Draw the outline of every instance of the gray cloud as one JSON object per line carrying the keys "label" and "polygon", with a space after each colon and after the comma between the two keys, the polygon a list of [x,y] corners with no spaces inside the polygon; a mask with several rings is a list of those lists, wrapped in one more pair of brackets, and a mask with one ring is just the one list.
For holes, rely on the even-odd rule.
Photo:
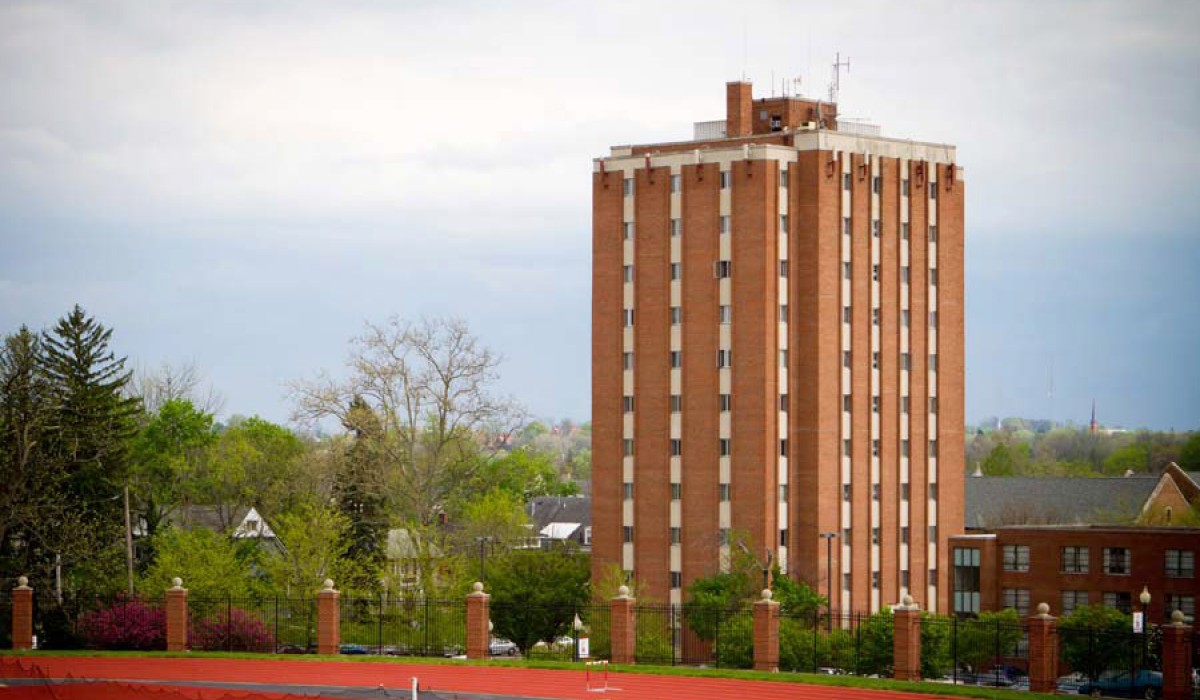
{"label": "gray cloud", "polygon": [[[969,413],[1041,411],[1027,391],[996,392],[997,383],[1031,374],[1033,356],[991,340],[1005,337],[988,298],[1011,295],[1031,264],[1106,269],[1141,247],[1176,250],[1167,268],[1194,250],[1200,209],[1192,182],[1200,150],[1200,45],[1193,40],[1200,4],[1173,2],[993,2],[729,3],[559,2],[341,3],[8,2],[0,12],[0,244],[0,329],[45,324],[77,300],[99,312],[147,363],[192,356],[230,396],[229,410],[285,416],[278,381],[339,363],[346,339],[364,318],[435,312],[463,314],[509,358],[506,382],[537,411],[587,417],[590,160],[615,144],[688,138],[691,121],[723,117],[723,81],[746,74],[765,95],[772,80],[802,74],[806,92],[823,91],[835,49],[852,58],[840,97],[844,112],[879,121],[888,135],[956,143],[968,177]],[[1101,310],[1134,297],[1134,316],[1164,309],[1196,320],[1183,279],[1156,277],[1134,294],[1086,277],[1067,290],[1049,270],[1044,294],[1087,294]],[[1152,368],[1140,367],[1135,346],[1098,354],[1089,368],[1158,376],[1189,371],[1184,356],[1199,349],[1196,337],[1168,324],[1146,327],[1158,346],[1179,348]],[[1150,396],[1129,399],[1123,421],[1195,426],[1200,400],[1195,391],[1164,413]],[[1087,241],[1066,258],[1039,260],[1052,241]],[[1030,333],[1053,345],[1053,319],[1025,319]],[[1077,330],[1100,338],[1115,321],[1101,314]],[[1092,393],[1084,372],[1072,402]]]}

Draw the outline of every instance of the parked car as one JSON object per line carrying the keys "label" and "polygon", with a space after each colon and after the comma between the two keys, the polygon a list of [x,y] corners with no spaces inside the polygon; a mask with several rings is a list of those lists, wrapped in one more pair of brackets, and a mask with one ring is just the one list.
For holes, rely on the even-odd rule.
{"label": "parked car", "polygon": [[339,653],[345,655],[366,655],[368,652],[365,646],[357,644],[341,644],[339,648]]}
{"label": "parked car", "polygon": [[1076,672],[1069,675],[1058,678],[1056,685],[1056,691],[1061,694],[1078,694],[1080,685],[1087,680],[1081,673]]}
{"label": "parked car", "polygon": [[514,656],[518,653],[518,649],[515,643],[505,639],[496,638],[492,638],[489,647],[489,653],[494,656]]}
{"label": "parked car", "polygon": [[1161,697],[1163,681],[1161,672],[1142,670],[1131,676],[1130,671],[1108,671],[1095,680],[1082,682],[1078,689],[1079,694],[1090,695],[1097,697],[1105,696],[1112,697],[1141,698],[1153,699]]}

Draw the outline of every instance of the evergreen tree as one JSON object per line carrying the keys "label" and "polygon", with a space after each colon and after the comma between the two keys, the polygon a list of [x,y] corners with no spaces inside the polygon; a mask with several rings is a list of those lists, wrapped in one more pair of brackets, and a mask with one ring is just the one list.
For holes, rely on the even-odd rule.
{"label": "evergreen tree", "polygon": [[54,422],[49,388],[38,366],[41,349],[39,336],[23,326],[17,333],[5,338],[0,350],[0,570],[30,575],[35,584],[43,583],[51,567],[41,555],[50,548],[42,535],[58,532],[57,528],[45,526],[56,522],[53,512],[59,508],[60,472],[44,452],[44,435]]}
{"label": "evergreen tree", "polygon": [[360,590],[375,586],[373,573],[379,571],[383,564],[387,525],[385,485],[382,454],[377,441],[385,439],[380,421],[367,403],[360,396],[354,396],[344,425],[352,433],[352,441],[341,462],[335,478],[333,493],[338,509],[350,522],[346,556],[356,561],[365,580],[353,582]]}
{"label": "evergreen tree", "polygon": [[62,471],[64,476],[62,500],[83,526],[80,536],[91,537],[94,549],[90,555],[73,563],[93,570],[89,573],[80,571],[77,580],[92,582],[107,580],[100,572],[107,567],[119,570],[123,522],[121,495],[126,482],[130,441],[136,431],[136,418],[140,410],[140,400],[123,395],[132,373],[125,369],[126,357],[119,358],[108,348],[112,333],[77,306],[41,337],[40,369],[45,379],[55,415],[53,426],[47,431],[46,450]]}

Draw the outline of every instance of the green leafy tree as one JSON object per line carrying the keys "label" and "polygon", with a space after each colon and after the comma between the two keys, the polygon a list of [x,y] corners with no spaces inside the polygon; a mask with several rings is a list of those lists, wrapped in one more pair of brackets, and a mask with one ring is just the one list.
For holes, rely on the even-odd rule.
{"label": "green leafy tree", "polygon": [[1179,452],[1178,465],[1186,471],[1193,472],[1200,472],[1200,432],[1194,432],[1188,438],[1181,447]]}
{"label": "green leafy tree", "polygon": [[1137,473],[1146,472],[1149,461],[1149,451],[1146,445],[1134,443],[1117,449],[1112,452],[1104,459],[1103,466],[1104,473],[1116,476],[1122,475],[1129,471]]}
{"label": "green leafy tree", "polygon": [[551,455],[528,448],[519,448],[498,457],[488,460],[477,472],[469,488],[462,493],[462,497],[470,497],[477,492],[498,489],[508,492],[524,503],[538,496],[570,496],[579,492],[576,484],[561,479],[559,471]]}
{"label": "green leafy tree", "polygon": [[511,640],[524,655],[539,641],[550,643],[569,632],[576,613],[589,599],[589,556],[572,547],[560,547],[549,551],[516,550],[497,558],[488,571],[487,589],[491,596],[491,616],[496,635]]}
{"label": "green leafy tree", "polygon": [[194,471],[207,449],[215,440],[212,416],[198,409],[187,399],[170,399],[161,404],[156,413],[150,415],[133,440],[131,454],[131,488],[136,510],[145,526],[145,532],[151,539],[155,536],[170,510],[183,501],[182,481]]}
{"label": "green leafy tree", "polygon": [[805,582],[791,579],[776,566],[773,568],[772,585],[773,599],[781,605],[781,614],[799,618],[815,620],[818,612],[827,606],[827,599],[818,593]]}
{"label": "green leafy tree", "polygon": [[380,572],[355,570],[356,561],[345,557],[350,541],[351,524],[346,516],[334,508],[304,505],[291,512],[281,514],[272,521],[273,528],[283,547],[283,552],[268,559],[265,564],[276,589],[286,595],[303,596],[315,593],[326,578],[332,579],[340,586],[339,581],[352,581],[365,579],[373,576],[377,579]]}
{"label": "green leafy tree", "polygon": [[996,445],[983,461],[981,466],[984,474],[988,476],[1011,476],[1024,474],[1030,463],[1028,445],[1024,443],[1019,443],[1012,445],[1005,443],[1001,443]]}
{"label": "green leafy tree", "polygon": [[267,588],[262,576],[255,574],[262,554],[252,543],[238,543],[228,536],[203,528],[188,530],[169,527],[160,531],[154,539],[156,558],[141,580],[139,588],[147,596],[159,596],[170,586],[173,578],[180,577],[192,598],[199,599],[238,598],[263,593]]}
{"label": "green leafy tree", "polygon": [[1111,607],[1099,604],[1077,607],[1071,614],[1058,619],[1058,631],[1062,657],[1073,670],[1081,672],[1093,678],[1097,677],[1104,671],[1124,662],[1128,657],[1128,645],[1126,641],[1131,627],[1131,616]]}

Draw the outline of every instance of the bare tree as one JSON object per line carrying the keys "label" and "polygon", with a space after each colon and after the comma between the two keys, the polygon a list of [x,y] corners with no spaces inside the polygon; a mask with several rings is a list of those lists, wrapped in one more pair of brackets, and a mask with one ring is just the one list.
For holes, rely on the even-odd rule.
{"label": "bare tree", "polygon": [[225,398],[206,382],[193,362],[184,362],[177,365],[164,363],[156,369],[137,368],[134,378],[129,385],[128,394],[141,397],[145,410],[149,413],[156,413],[162,405],[172,400],[183,399],[191,401],[196,408],[205,413],[216,415],[223,411]]}
{"label": "bare tree", "polygon": [[[334,419],[346,429],[376,441],[391,487],[391,496],[403,519],[427,525],[435,521],[452,491],[467,480],[479,466],[481,454],[496,450],[522,421],[523,413],[512,400],[493,394],[500,358],[482,345],[461,319],[434,318],[411,322],[394,317],[382,324],[366,324],[365,333],[351,341],[347,380],[338,380],[323,372],[315,380],[293,382],[289,388],[295,407],[293,419],[310,427],[324,420]],[[351,410],[357,398],[366,403],[372,411]]]}

